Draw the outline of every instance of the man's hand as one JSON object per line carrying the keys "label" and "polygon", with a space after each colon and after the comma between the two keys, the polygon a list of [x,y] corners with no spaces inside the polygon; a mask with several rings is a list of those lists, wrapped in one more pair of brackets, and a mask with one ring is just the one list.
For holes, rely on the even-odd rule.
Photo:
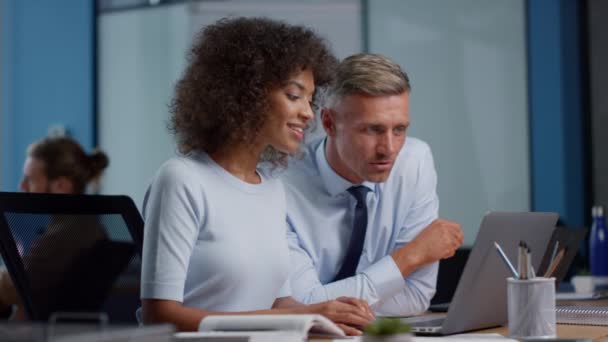
{"label": "man's hand", "polygon": [[455,252],[463,243],[463,235],[461,227],[458,223],[442,219],[436,219],[419,233],[414,240],[393,252],[391,255],[400,269],[404,277],[419,267],[433,262],[453,256]]}
{"label": "man's hand", "polygon": [[340,298],[316,304],[308,305],[300,310],[303,313],[311,313],[320,314],[335,322],[347,335],[354,336],[363,334],[360,328],[367,326],[374,318],[373,314],[367,302],[359,299],[347,297],[340,297]]}

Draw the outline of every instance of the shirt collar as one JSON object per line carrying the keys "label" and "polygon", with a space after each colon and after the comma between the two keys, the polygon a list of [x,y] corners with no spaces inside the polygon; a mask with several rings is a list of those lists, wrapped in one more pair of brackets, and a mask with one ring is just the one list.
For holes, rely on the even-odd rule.
{"label": "shirt collar", "polygon": [[318,166],[320,175],[323,183],[328,192],[331,196],[335,196],[345,192],[352,186],[361,185],[368,187],[373,192],[375,192],[377,187],[377,183],[366,181],[360,184],[354,184],[337,174],[329,164],[327,160],[325,150],[326,138],[321,140],[316,148],[315,155],[316,162]]}

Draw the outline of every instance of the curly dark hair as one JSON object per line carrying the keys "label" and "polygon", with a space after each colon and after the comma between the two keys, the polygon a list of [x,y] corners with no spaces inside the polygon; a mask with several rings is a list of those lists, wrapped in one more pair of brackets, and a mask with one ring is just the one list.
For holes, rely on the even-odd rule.
{"label": "curly dark hair", "polygon": [[[199,34],[188,56],[188,66],[182,78],[176,85],[175,96],[170,106],[171,120],[169,127],[176,137],[180,152],[187,153],[193,150],[200,150],[210,154],[216,152],[223,146],[230,144],[246,144],[253,141],[266,121],[270,91],[285,84],[296,72],[306,69],[312,70],[316,89],[325,87],[332,82],[337,62],[324,40],[310,29],[264,18],[224,18],[204,28]],[[273,161],[281,160],[285,155],[270,148],[261,159]]]}

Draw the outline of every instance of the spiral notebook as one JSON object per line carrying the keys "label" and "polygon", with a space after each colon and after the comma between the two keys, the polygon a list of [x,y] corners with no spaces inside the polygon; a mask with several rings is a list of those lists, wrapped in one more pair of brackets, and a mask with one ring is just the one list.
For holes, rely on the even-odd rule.
{"label": "spiral notebook", "polygon": [[597,325],[608,326],[608,306],[558,306],[556,309],[556,322],[560,324],[589,325]]}

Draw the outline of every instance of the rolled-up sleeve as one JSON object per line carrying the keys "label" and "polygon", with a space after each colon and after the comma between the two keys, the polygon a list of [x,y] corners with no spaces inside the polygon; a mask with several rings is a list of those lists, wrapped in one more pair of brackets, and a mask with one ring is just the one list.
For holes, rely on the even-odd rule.
{"label": "rolled-up sleeve", "polygon": [[[436,190],[437,178],[433,158],[430,148],[425,144],[422,158],[417,171],[416,194],[414,203],[410,208],[400,231],[395,241],[394,250],[402,247],[411,241],[424,229],[438,217],[439,202]],[[378,314],[407,316],[419,314],[427,310],[435,293],[438,268],[438,261],[418,268],[401,281],[405,284],[400,291],[390,297],[385,297],[379,302],[372,306]]]}

